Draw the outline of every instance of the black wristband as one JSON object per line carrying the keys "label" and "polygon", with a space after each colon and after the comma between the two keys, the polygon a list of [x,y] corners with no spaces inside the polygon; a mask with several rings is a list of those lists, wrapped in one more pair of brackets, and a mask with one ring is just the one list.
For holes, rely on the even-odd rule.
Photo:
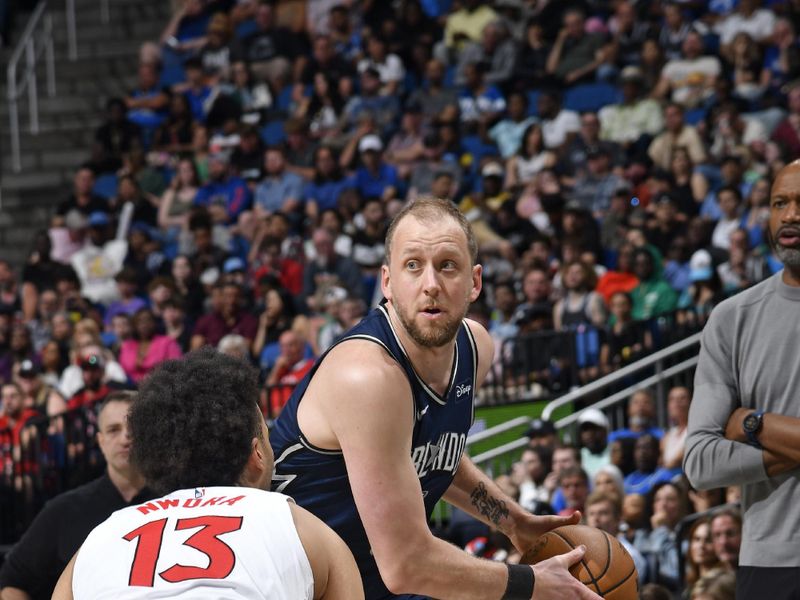
{"label": "black wristband", "polygon": [[533,568],[527,565],[508,564],[508,580],[506,589],[501,600],[530,600],[533,594],[535,579]]}

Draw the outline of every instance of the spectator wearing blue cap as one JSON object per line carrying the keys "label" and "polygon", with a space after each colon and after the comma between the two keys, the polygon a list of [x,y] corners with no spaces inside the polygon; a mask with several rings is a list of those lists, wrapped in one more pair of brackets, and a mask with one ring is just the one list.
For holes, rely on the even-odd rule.
{"label": "spectator wearing blue cap", "polygon": [[90,214],[87,223],[89,229],[88,240],[85,246],[73,255],[70,262],[81,283],[81,295],[96,303],[107,304],[119,298],[119,292],[114,278],[122,268],[128,251],[128,244],[124,231],[119,231],[116,238],[109,239],[110,218],[107,213],[98,211]]}

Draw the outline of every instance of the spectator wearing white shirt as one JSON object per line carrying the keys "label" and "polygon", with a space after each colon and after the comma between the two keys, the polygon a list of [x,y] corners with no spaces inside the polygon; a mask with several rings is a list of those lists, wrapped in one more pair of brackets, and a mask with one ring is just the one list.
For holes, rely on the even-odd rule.
{"label": "spectator wearing white shirt", "polygon": [[377,71],[380,78],[382,95],[393,95],[399,92],[405,75],[405,70],[399,56],[387,52],[385,41],[378,36],[374,35],[367,40],[367,57],[358,62],[358,71],[362,73],[371,68]]}
{"label": "spectator wearing white shirt", "polygon": [[697,31],[690,31],[684,40],[682,47],[682,58],[668,61],[662,70],[660,79],[653,92],[653,96],[657,98],[665,98],[669,95],[672,101],[682,105],[686,108],[692,108],[699,105],[713,94],[716,80],[721,73],[721,63],[717,57],[703,54],[705,50],[703,39]]}
{"label": "spectator wearing white shirt", "polygon": [[551,90],[546,90],[541,93],[538,100],[538,109],[546,148],[557,151],[567,146],[569,141],[580,131],[580,118],[576,112],[562,108],[558,92]]}
{"label": "spectator wearing white shirt", "polygon": [[723,47],[730,45],[737,34],[743,32],[749,34],[756,42],[761,43],[768,42],[774,31],[776,19],[774,12],[769,9],[760,8],[761,0],[740,0],[738,6],[734,12],[717,24],[715,31],[720,37],[720,42]]}
{"label": "spectator wearing white shirt", "polygon": [[89,230],[89,242],[72,256],[70,261],[81,282],[81,294],[93,302],[97,303],[108,304],[119,297],[115,276],[122,268],[124,260],[128,251],[128,245],[124,231],[118,232],[117,237],[111,240],[107,239],[107,230],[110,224],[110,220],[107,213],[97,211],[90,214],[87,222]]}

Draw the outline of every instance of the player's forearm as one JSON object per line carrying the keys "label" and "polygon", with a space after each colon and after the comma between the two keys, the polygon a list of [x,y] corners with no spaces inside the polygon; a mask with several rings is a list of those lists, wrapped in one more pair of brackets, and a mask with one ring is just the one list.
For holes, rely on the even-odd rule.
{"label": "player's forearm", "polygon": [[444,496],[445,500],[483,522],[510,536],[513,532],[516,520],[527,513],[511,498],[507,495],[484,473],[469,459],[469,458],[464,456],[454,479]]}
{"label": "player's forearm", "polygon": [[31,600],[31,596],[24,591],[17,588],[11,587],[4,587],[0,592],[0,600]]}
{"label": "player's forearm", "polygon": [[409,594],[422,595],[447,600],[482,600],[502,597],[507,584],[507,569],[504,564],[476,558],[449,543],[430,535],[422,544],[408,543],[403,556],[392,558],[390,567],[381,568],[381,561],[378,562],[382,578],[391,592],[395,594]]}
{"label": "player's forearm", "polygon": [[793,417],[771,413],[766,413],[763,418],[762,429],[758,435],[758,439],[762,447],[778,457],[785,459],[781,462],[793,462],[795,466],[800,465],[800,419]]}

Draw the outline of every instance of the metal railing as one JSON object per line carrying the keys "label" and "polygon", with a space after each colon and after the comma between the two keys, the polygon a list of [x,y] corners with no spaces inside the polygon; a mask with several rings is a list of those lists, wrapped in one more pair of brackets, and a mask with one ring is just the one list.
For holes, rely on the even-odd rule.
{"label": "metal railing", "polygon": [[[30,132],[35,135],[39,132],[37,75],[36,71],[37,63],[44,51],[47,77],[47,93],[50,98],[55,96],[55,77],[52,15],[46,13],[47,4],[45,0],[41,0],[34,10],[22,35],[9,60],[7,68],[7,97],[9,105],[10,139],[13,171],[21,172],[20,129],[18,102],[27,90],[29,112]],[[25,66],[22,78],[18,80],[18,67],[24,54]]]}
{"label": "metal railing", "polygon": [[[698,358],[696,350],[700,343],[701,333],[695,333],[687,338],[567,394],[547,404],[542,415],[543,419],[552,419],[556,410],[574,404],[579,404],[601,395],[591,406],[607,412],[614,407],[617,413],[609,415],[609,420],[613,427],[621,427],[624,421],[623,402],[635,391],[644,387],[655,386],[656,390],[659,424],[664,426],[666,419],[664,404],[668,382],[685,384],[696,366]],[[512,460],[520,450],[527,445],[528,439],[523,436],[518,439],[508,442],[472,457],[473,462],[493,477],[508,469]],[[467,447],[502,435],[515,428],[523,426],[530,420],[526,417],[518,417],[470,436],[467,440]],[[553,423],[558,431],[575,427],[581,411],[577,411]],[[652,369],[652,373],[626,386],[626,382],[643,373],[648,374]],[[567,437],[574,437],[574,432],[567,430]],[[602,395],[610,389],[615,390],[607,395]],[[692,354],[687,358],[680,358],[687,353]]]}

